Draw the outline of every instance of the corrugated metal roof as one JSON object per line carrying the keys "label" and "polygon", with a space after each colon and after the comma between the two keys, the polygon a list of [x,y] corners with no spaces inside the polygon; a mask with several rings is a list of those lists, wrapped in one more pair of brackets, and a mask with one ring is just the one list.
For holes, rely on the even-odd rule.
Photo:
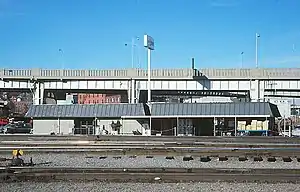
{"label": "corrugated metal roof", "polygon": [[222,115],[226,116],[243,115],[257,115],[276,116],[274,117],[281,116],[276,105],[273,106],[272,104],[263,102],[247,102],[233,103],[235,102],[230,103],[225,103],[158,103],[152,105],[151,112],[152,116],[210,116],[218,116]]}
{"label": "corrugated metal roof", "polygon": [[74,118],[75,117],[110,117],[133,116],[145,116],[144,108],[142,103],[134,104],[129,104],[123,103],[121,104],[90,104],[88,105],[84,104],[62,105],[32,105],[29,109],[25,116],[28,117],[51,118],[51,117],[55,118],[60,117],[65,118],[70,117]]}

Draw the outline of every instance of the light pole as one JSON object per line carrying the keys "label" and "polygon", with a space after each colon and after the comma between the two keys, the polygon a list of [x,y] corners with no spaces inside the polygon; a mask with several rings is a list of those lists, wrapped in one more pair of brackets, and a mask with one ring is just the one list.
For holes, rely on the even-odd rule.
{"label": "light pole", "polygon": [[[136,36],[132,38],[131,43],[131,68],[132,68],[136,67],[134,65],[134,59],[135,47],[138,48],[137,43],[136,45],[136,40],[139,41],[139,37],[137,36]],[[139,55],[137,55],[138,59],[138,66],[139,64]],[[128,46],[128,43],[125,43],[125,46]]]}
{"label": "light pole", "polygon": [[61,66],[63,70],[64,68],[64,53],[62,49],[60,49],[58,50],[61,55]]}
{"label": "light pole", "polygon": [[243,68],[243,58],[244,52],[241,52],[241,68]]}
{"label": "light pole", "polygon": [[258,40],[260,37],[260,36],[257,32],[256,35],[256,68],[258,68]]}

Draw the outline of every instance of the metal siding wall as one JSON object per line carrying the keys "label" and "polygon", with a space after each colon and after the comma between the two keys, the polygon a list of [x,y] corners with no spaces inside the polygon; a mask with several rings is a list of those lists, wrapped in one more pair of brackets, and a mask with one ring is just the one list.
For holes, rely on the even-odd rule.
{"label": "metal siding wall", "polygon": [[235,104],[229,104],[228,106],[228,110],[230,115],[236,115],[235,110],[235,106],[234,108]]}

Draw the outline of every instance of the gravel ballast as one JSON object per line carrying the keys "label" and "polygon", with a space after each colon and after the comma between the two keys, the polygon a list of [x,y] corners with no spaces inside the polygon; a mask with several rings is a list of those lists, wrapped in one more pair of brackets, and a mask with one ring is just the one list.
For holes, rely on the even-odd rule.
{"label": "gravel ballast", "polygon": [[29,182],[25,182],[23,183],[2,183],[0,186],[0,191],[11,192],[16,192],[14,191],[23,192],[46,192],[55,191],[62,192],[69,191],[108,192],[141,192],[145,191],[150,192],[156,192],[160,191],[169,192],[179,192],[183,191],[192,192],[241,192],[239,191],[248,192],[295,192],[300,191],[300,184],[291,184],[287,183],[283,184],[276,184],[254,183],[222,183],[224,182],[216,183],[110,183],[88,182],[78,182],[74,183],[70,182],[37,183]]}
{"label": "gravel ballast", "polygon": [[[282,158],[276,158],[276,162],[268,162],[267,158],[263,158],[263,161],[253,161],[253,158],[249,157],[247,161],[239,161],[237,157],[230,158],[226,161],[219,161],[219,159],[215,157],[211,157],[211,161],[207,162],[201,162],[200,158],[196,157],[191,160],[187,161],[183,161],[183,156],[175,156],[174,159],[166,159],[166,156],[155,156],[151,157],[141,156],[100,156],[84,154],[63,154],[48,153],[50,154],[31,155],[29,154],[23,157],[25,162],[29,162],[29,158],[32,157],[33,158],[33,162],[39,164],[39,163],[52,162],[48,164],[41,164],[36,166],[42,167],[47,166],[51,167],[55,166],[60,167],[98,167],[121,168],[150,168],[154,167],[191,168],[265,168],[296,169],[300,169],[300,162],[298,162],[296,158],[292,158],[292,162],[283,162]],[[9,155],[7,158],[11,158]]]}

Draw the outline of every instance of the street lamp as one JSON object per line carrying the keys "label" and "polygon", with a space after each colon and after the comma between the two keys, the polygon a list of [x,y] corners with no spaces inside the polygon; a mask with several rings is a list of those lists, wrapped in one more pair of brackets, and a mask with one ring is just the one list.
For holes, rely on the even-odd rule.
{"label": "street lamp", "polygon": [[241,68],[243,68],[243,58],[244,52],[241,52]]}
{"label": "street lamp", "polygon": [[64,53],[62,49],[60,49],[58,50],[61,55],[61,66],[63,70],[64,68]]}
{"label": "street lamp", "polygon": [[[136,46],[138,49],[138,44],[137,46],[136,41],[139,41],[139,37],[136,36],[132,38],[131,43],[131,64],[132,66],[130,67],[134,68],[134,54]],[[139,53],[137,53],[138,61],[138,65],[140,64],[139,57]],[[125,46],[128,46],[128,43],[125,43]]]}
{"label": "street lamp", "polygon": [[258,40],[260,37],[260,36],[257,32],[256,35],[256,68],[258,68]]}

